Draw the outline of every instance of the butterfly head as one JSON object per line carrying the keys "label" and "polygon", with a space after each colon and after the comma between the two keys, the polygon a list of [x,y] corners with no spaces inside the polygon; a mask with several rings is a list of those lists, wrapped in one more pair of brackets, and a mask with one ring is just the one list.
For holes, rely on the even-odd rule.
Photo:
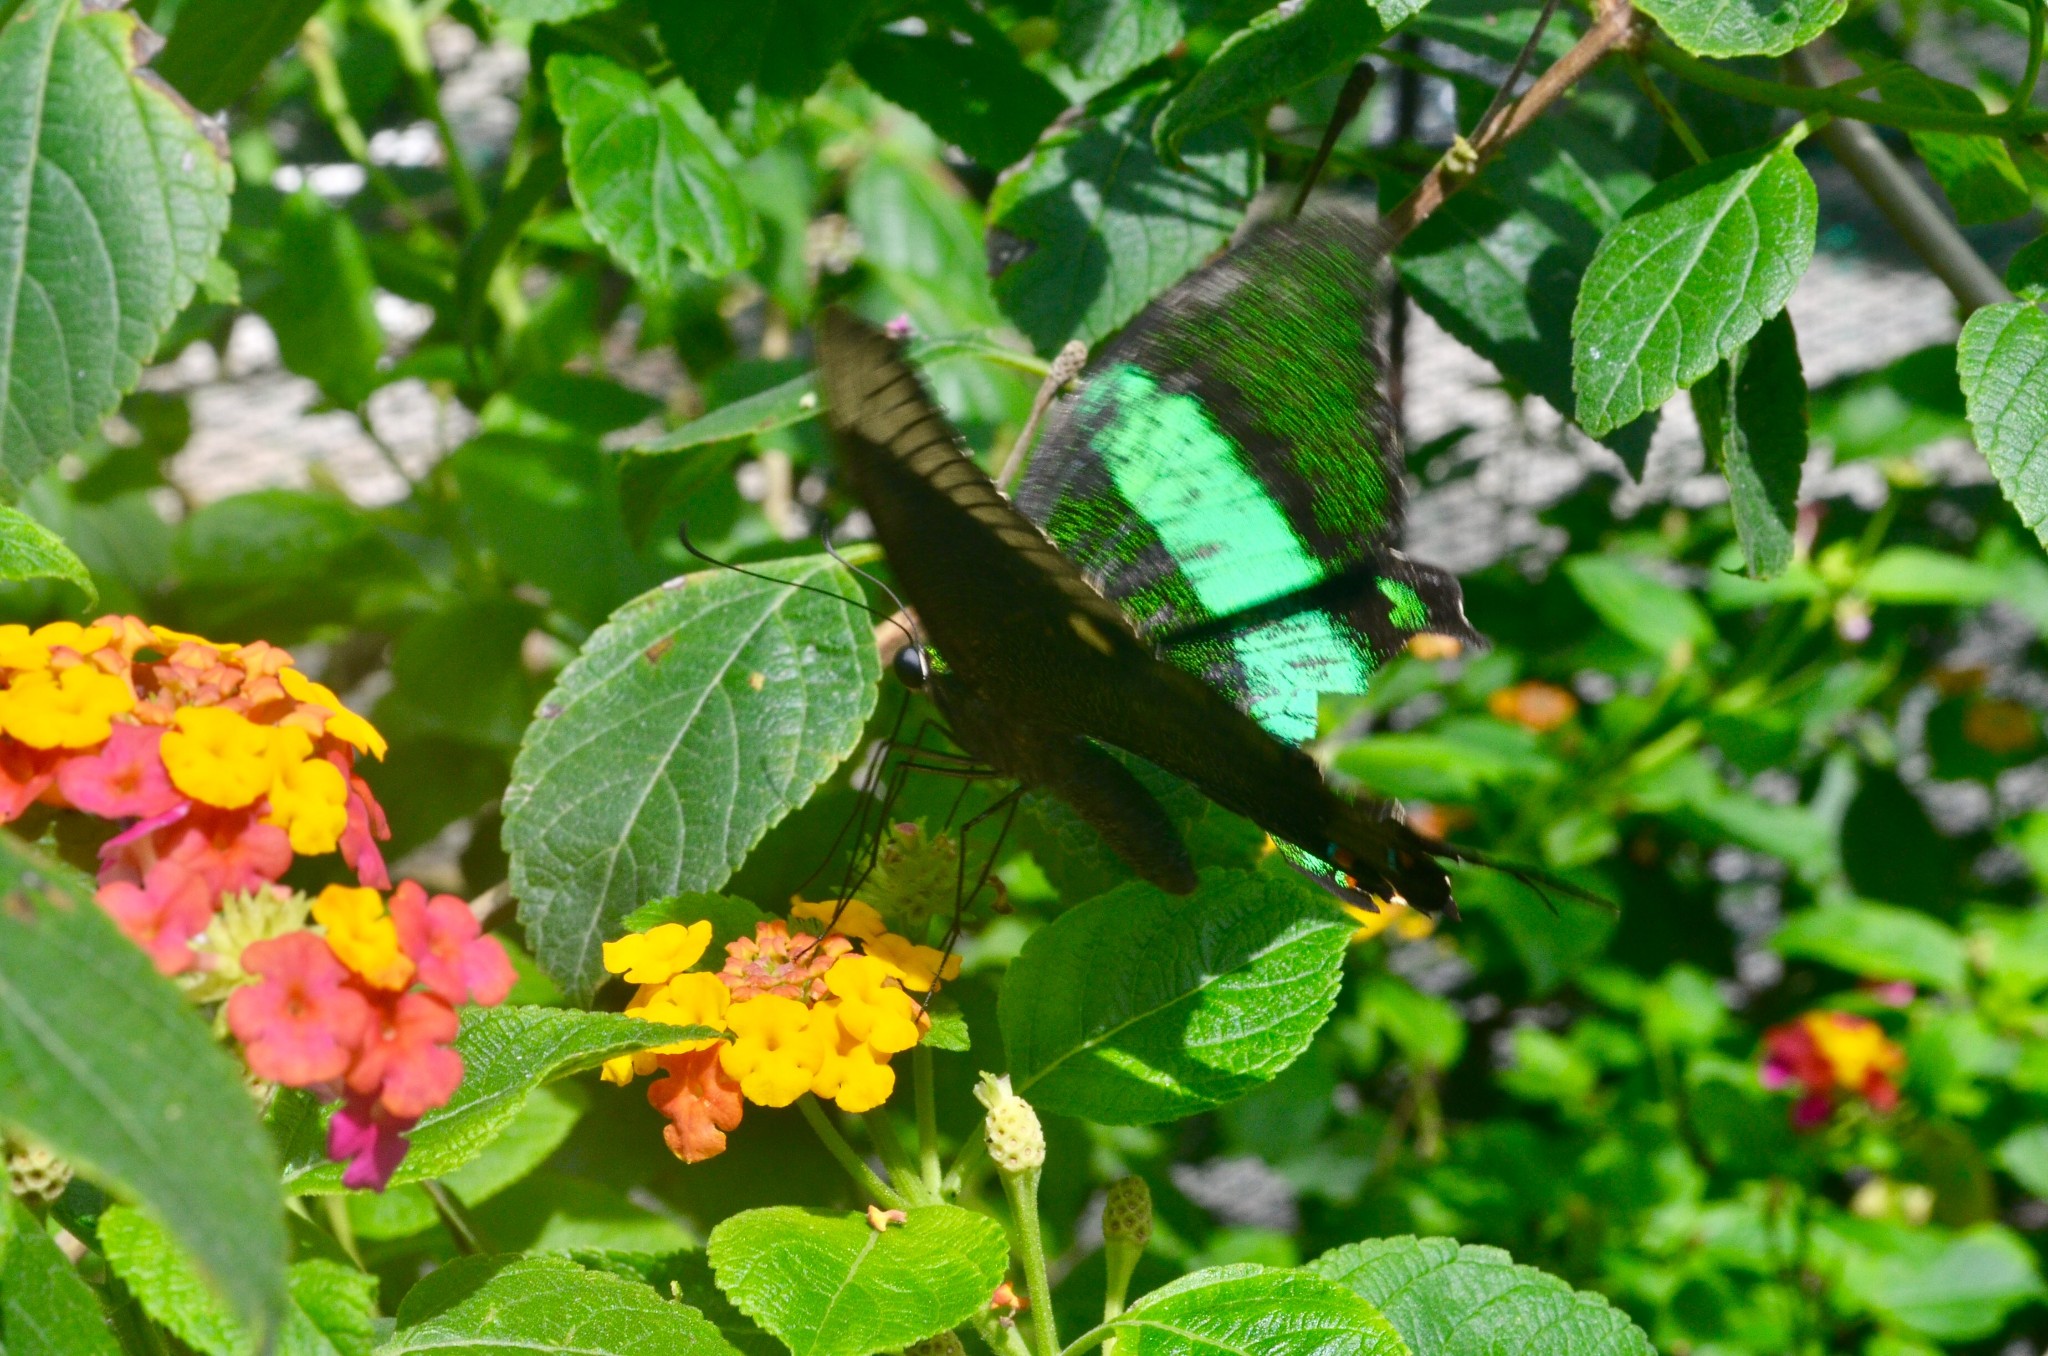
{"label": "butterfly head", "polygon": [[932,655],[924,646],[915,643],[905,645],[897,651],[891,666],[896,678],[905,688],[922,691],[932,679],[935,667]]}

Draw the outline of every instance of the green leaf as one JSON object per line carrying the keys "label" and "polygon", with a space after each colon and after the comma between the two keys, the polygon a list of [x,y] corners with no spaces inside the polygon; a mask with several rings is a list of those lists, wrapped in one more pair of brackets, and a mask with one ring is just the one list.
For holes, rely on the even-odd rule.
{"label": "green leaf", "polygon": [[2037,302],[2048,289],[2048,236],[2043,236],[2022,247],[2013,257],[2007,267],[2005,278],[2008,286],[2016,293]]}
{"label": "green leaf", "polygon": [[36,1352],[62,1353],[66,1356],[120,1356],[120,1349],[106,1323],[100,1303],[47,1232],[18,1199],[9,1194],[0,1197],[0,1350],[25,1353]]}
{"label": "green leaf", "polygon": [[710,110],[724,117],[741,89],[753,85],[757,94],[798,101],[815,90],[868,20],[873,0],[763,0],[749,4],[734,4],[729,0],[664,0],[651,15],[663,45],[680,74]]}
{"label": "green leaf", "polygon": [[42,578],[62,579],[75,585],[85,593],[88,606],[98,602],[98,591],[86,566],[56,534],[17,509],[0,505],[0,580],[15,581]]}
{"label": "green leaf", "polygon": [[1414,1352],[1437,1356],[1484,1356],[1513,1351],[1520,1356],[1655,1356],[1646,1335],[1600,1294],[1573,1290],[1566,1282],[1530,1267],[1517,1265],[1499,1248],[1460,1244],[1454,1239],[1404,1236],[1345,1245],[1320,1256],[1307,1269],[1351,1290],[1379,1307]]}
{"label": "green leaf", "polygon": [[209,1279],[247,1323],[267,1330],[284,1308],[286,1231],[270,1153],[237,1064],[214,1042],[203,1019],[93,902],[93,884],[68,867],[46,861],[6,834],[0,839],[0,1060],[0,1122],[17,1127],[87,1174],[151,1208],[191,1251]]}
{"label": "green leaf", "polygon": [[760,246],[758,221],[726,168],[737,159],[685,83],[672,79],[655,90],[637,73],[601,57],[559,54],[549,59],[547,73],[555,108],[563,123],[570,190],[589,229],[627,271],[648,288],[664,293],[682,283],[685,267],[718,278],[751,262]]}
{"label": "green leaf", "polygon": [[1692,388],[1693,404],[1704,442],[1730,484],[1732,511],[1750,577],[1764,580],[1780,574],[1792,560],[1798,489],[1807,452],[1806,388],[1790,313],[1782,311],[1765,323],[1751,342]]}
{"label": "green leaf", "polygon": [[[579,1083],[559,1082],[534,1088],[505,1127],[475,1158],[441,1177],[442,1182],[466,1207],[477,1207],[539,1167],[567,1138],[588,1105],[588,1094]],[[351,1192],[346,1199],[352,1227],[359,1238],[378,1239],[403,1238],[433,1227],[440,1218],[425,1190],[418,1186],[395,1186],[381,1192]]]}
{"label": "green leaf", "polygon": [[1856,976],[1888,980],[1907,980],[1949,992],[1961,991],[1968,967],[1964,939],[1941,921],[1909,909],[1886,904],[1846,901],[1815,907],[1794,915],[1770,940],[1771,947],[1786,956],[1821,961]]}
{"label": "green leaf", "polygon": [[1084,78],[1112,83],[1171,50],[1185,35],[1182,0],[1059,0],[1056,16],[1059,27],[1058,54]]}
{"label": "green leaf", "polygon": [[396,1331],[377,1351],[379,1356],[458,1351],[474,1356],[510,1356],[540,1351],[572,1351],[585,1356],[734,1356],[735,1350],[695,1308],[657,1295],[644,1284],[582,1267],[565,1257],[541,1256],[464,1257],[442,1267],[410,1289],[398,1310]]}
{"label": "green leaf", "polygon": [[1987,1224],[1953,1235],[1935,1229],[1888,1229],[1883,1246],[1851,1249],[1843,1268],[1843,1287],[1879,1315],[1927,1337],[1946,1343],[1962,1343],[1991,1336],[2002,1327],[2008,1312],[2046,1295],[2033,1251],[2006,1227]]}
{"label": "green leaf", "polygon": [[1238,1263],[1196,1272],[1146,1294],[1114,1322],[1118,1356],[1409,1356],[1410,1349],[1379,1309],[1333,1282],[1306,1271]]}
{"label": "green leaf", "polygon": [[[2031,194],[2003,140],[1995,136],[1913,131],[1907,135],[1931,177],[1940,185],[1963,226],[1981,225],[2025,215],[2032,207]],[[1886,67],[1876,86],[1886,103],[1956,111],[1983,116],[1985,107],[1974,91],[1933,78],[1910,66],[1896,62]]]}
{"label": "green leaf", "polygon": [[1600,244],[1582,282],[1572,326],[1574,383],[1578,422],[1597,437],[1654,408],[1734,355],[1785,302],[1812,259],[1817,221],[1817,193],[1792,148],[1783,146],[1719,158],[1666,179],[1635,205]]}
{"label": "green leaf", "polygon": [[1161,106],[1166,86],[1152,83],[1054,128],[1015,172],[1000,183],[989,204],[988,247],[996,301],[1041,352],[1051,352],[1072,337],[1091,343],[1124,323],[1147,302],[1226,243],[1257,189],[1262,168],[1251,129],[1239,118],[1218,122],[1190,135],[1180,147],[1186,169],[1171,169],[1155,153],[1148,131]]}
{"label": "green leaf", "polygon": [[696,1308],[728,1341],[748,1356],[782,1356],[784,1347],[736,1309],[718,1287],[703,1249],[694,1247],[663,1253],[629,1252],[581,1249],[571,1252],[576,1262],[586,1267],[645,1282],[664,1298],[675,1298]]}
{"label": "green leaf", "polygon": [[2037,1197],[2048,1197],[2048,1123],[2034,1123],[2014,1132],[1998,1145],[1996,1152],[1997,1161],[2026,1191]]}
{"label": "green leaf", "polygon": [[[535,1088],[554,1079],[597,1066],[610,1057],[713,1032],[646,1022],[620,1014],[548,1007],[465,1008],[454,1049],[464,1062],[463,1081],[449,1102],[426,1113],[407,1136],[412,1148],[391,1179],[393,1185],[447,1176],[473,1160],[513,1124]],[[270,1115],[273,1128],[286,1146],[284,1184],[294,1195],[341,1192],[342,1165],[325,1158],[326,1124],[332,1109],[319,1110],[307,1096],[281,1096]]]}
{"label": "green leaf", "polygon": [[173,562],[188,610],[184,623],[225,638],[262,636],[274,643],[289,644],[322,623],[355,619],[357,600],[371,590],[401,586],[418,580],[418,566],[398,552],[370,516],[339,495],[268,489],[206,504],[180,524],[173,545]]}
{"label": "green leaf", "polygon": [[303,24],[320,8],[320,0],[279,0],[252,8],[243,0],[187,0],[178,7],[171,38],[153,64],[159,75],[200,109],[220,110],[236,100],[254,84],[267,65],[295,40]]}
{"label": "green leaf", "polygon": [[2031,302],[2012,302],[1982,307],[1967,319],[1958,342],[1957,369],[1974,435],[2008,501],[2012,503],[2024,524],[2048,546],[2048,457],[2039,455],[2048,444],[2048,382],[2041,378],[2048,369],[2048,317]]}
{"label": "green leaf", "polygon": [[1324,896],[1290,874],[1210,871],[1189,897],[1171,897],[1144,883],[1131,882],[1068,911],[1033,935],[1007,973],[998,1008],[1010,1073],[1018,1090],[1042,1110],[1110,1124],[1144,1124],[1184,1117],[1231,1101],[1273,1077],[1302,1053],[1333,1007],[1352,924]]}
{"label": "green leaf", "polygon": [[1337,755],[1337,767],[1383,797],[1464,801],[1474,800],[1487,786],[1529,786],[1561,780],[1566,769],[1542,750],[1542,740],[1531,732],[1489,717],[1452,718],[1433,726],[1429,732],[1378,733],[1344,747]]}
{"label": "green leaf", "polygon": [[189,107],[138,68],[148,34],[126,11],[81,12],[79,0],[28,0],[0,30],[0,202],[10,205],[0,224],[0,485],[12,499],[44,466],[97,431],[205,274],[226,224],[231,177],[224,148],[200,129]]}
{"label": "green leaf", "polygon": [[[128,1206],[115,1206],[99,1217],[99,1240],[108,1264],[150,1316],[187,1345],[211,1356],[258,1356],[264,1349],[208,1288],[187,1255],[151,1217]],[[279,1356],[367,1356],[374,1333],[376,1278],[332,1261],[315,1259],[294,1264],[289,1272],[290,1298],[270,1351]]]}
{"label": "green leaf", "polygon": [[1154,144],[1167,163],[1180,164],[1184,145],[1195,132],[1263,108],[1298,89],[1346,69],[1387,35],[1375,11],[1360,0],[1296,0],[1274,7],[1228,38],[1184,87],[1161,108],[1153,132]]}
{"label": "green leaf", "polygon": [[683,576],[623,607],[592,636],[545,702],[516,761],[504,804],[512,889],[535,957],[569,992],[587,997],[603,981],[599,944],[616,935],[625,916],[651,898],[721,886],[766,831],[802,802],[855,748],[878,691],[879,665],[865,611],[788,585],[797,582],[857,601],[862,595],[849,574],[822,556],[763,565],[768,580],[715,571]]}
{"label": "green leaf", "polygon": [[1951,554],[1926,547],[1900,546],[1882,551],[1857,580],[1855,589],[1873,602],[1906,605],[1981,605],[2005,595],[2008,581],[2002,572]]}
{"label": "green leaf", "polygon": [[714,925],[705,958],[696,968],[713,969],[724,962],[720,959],[727,943],[742,937],[754,937],[758,924],[773,917],[749,901],[722,894],[706,892],[686,892],[649,902],[634,911],[623,920],[624,931],[644,932],[666,923],[690,924],[708,919]]}
{"label": "green leaf", "polygon": [[280,282],[263,296],[256,306],[277,335],[281,359],[288,369],[313,380],[330,402],[345,409],[359,405],[382,381],[378,368],[385,337],[374,310],[375,281],[366,245],[353,222],[308,188],[285,200],[278,217]]}
{"label": "green leaf", "polygon": [[504,19],[534,23],[561,24],[615,7],[620,0],[485,0],[485,7],[493,14]]}
{"label": "green leaf", "polygon": [[[1395,261],[1403,287],[1445,330],[1567,416],[1572,417],[1571,318],[1579,283],[1603,236],[1654,183],[1645,168],[1653,151],[1656,120],[1634,100],[1595,88],[1582,88],[1519,136],[1466,187],[1443,204],[1401,243]],[[1602,436],[1639,474],[1656,420],[1651,414]],[[1382,184],[1382,206],[1390,209],[1405,185],[1390,176]]]}
{"label": "green leaf", "polygon": [[924,31],[913,34],[894,27],[877,31],[849,54],[855,71],[872,89],[919,116],[933,131],[991,169],[1003,169],[1028,153],[1044,128],[1067,107],[1067,100],[1049,80],[1026,66],[1015,45],[992,22],[960,0],[927,5],[923,11]]}
{"label": "green leaf", "polygon": [[782,1341],[794,1356],[859,1356],[899,1348],[955,1327],[983,1310],[1006,1269],[1010,1250],[1001,1226],[987,1217],[948,1204],[910,1208],[906,1223],[876,1230],[863,1214],[838,1215],[786,1207],[750,1210],[728,1217],[713,1230],[706,1250],[719,1285],[736,1308]]}
{"label": "green leaf", "polygon": [[1569,581],[1596,615],[1609,628],[1655,656],[1668,657],[1681,643],[1697,648],[1711,644],[1717,636],[1710,617],[1690,592],[1653,578],[1622,559],[1603,555],[1580,555],[1565,560],[1563,567]]}
{"label": "green leaf", "polygon": [[1696,55],[1718,57],[1752,55],[1779,56],[1816,38],[1841,18],[1846,9],[1846,0],[1643,0],[1638,9],[1654,18],[1675,44]]}

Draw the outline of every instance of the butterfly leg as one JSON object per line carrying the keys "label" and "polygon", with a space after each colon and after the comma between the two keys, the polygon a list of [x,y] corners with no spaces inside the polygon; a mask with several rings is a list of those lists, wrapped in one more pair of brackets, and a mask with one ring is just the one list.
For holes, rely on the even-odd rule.
{"label": "butterfly leg", "polygon": [[[954,908],[937,973],[942,975],[947,962],[954,954],[963,928],[965,911],[969,901],[977,896],[986,885],[1012,828],[1025,788],[1020,785],[1014,787],[989,806],[964,822],[960,828]],[[965,882],[969,837],[972,830],[999,812],[1003,817],[995,839],[982,864],[973,888],[967,888]],[[940,984],[936,974],[933,985],[926,993],[921,1006],[928,1007]]]}

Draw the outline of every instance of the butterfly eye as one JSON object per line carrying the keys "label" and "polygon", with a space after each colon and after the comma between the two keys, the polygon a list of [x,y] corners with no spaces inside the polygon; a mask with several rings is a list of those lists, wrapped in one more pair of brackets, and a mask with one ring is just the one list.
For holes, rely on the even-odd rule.
{"label": "butterfly eye", "polygon": [[897,652],[892,664],[892,669],[898,681],[908,688],[921,690],[929,679],[931,671],[930,661],[922,646],[911,644],[905,646]]}

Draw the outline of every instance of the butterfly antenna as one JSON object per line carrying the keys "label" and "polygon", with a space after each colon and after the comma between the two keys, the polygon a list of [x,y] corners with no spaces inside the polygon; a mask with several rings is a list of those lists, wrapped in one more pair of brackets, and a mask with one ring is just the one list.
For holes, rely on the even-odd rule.
{"label": "butterfly antenna", "polygon": [[915,625],[915,614],[892,588],[880,578],[852,563],[841,554],[832,541],[830,528],[828,524],[821,532],[820,537],[823,550],[836,563],[885,594],[896,605],[896,613],[883,619],[878,611],[869,610],[886,624],[895,625],[912,645],[922,650],[925,645]]}
{"label": "butterfly antenna", "polygon": [[1289,213],[1289,217],[1299,217],[1315,184],[1323,172],[1339,138],[1361,110],[1377,78],[1376,69],[1368,62],[1360,61],[1353,69],[1342,88],[1316,153],[1300,186]]}
{"label": "butterfly antenna", "polygon": [[[680,544],[688,554],[713,566],[749,577],[803,591],[812,592],[861,609],[880,622],[891,620],[861,599],[847,597],[831,590],[753,570],[714,557],[697,547],[690,538],[687,523],[678,523],[677,533]],[[832,551],[828,541],[826,551],[842,564],[846,563]]]}
{"label": "butterfly antenna", "polygon": [[1621,909],[1613,901],[1551,873],[1526,864],[1498,858],[1476,849],[1425,838],[1424,842],[1433,854],[1464,864],[1491,870],[1515,880],[1537,894],[1555,914],[1557,910],[1546,889],[1617,915]]}

